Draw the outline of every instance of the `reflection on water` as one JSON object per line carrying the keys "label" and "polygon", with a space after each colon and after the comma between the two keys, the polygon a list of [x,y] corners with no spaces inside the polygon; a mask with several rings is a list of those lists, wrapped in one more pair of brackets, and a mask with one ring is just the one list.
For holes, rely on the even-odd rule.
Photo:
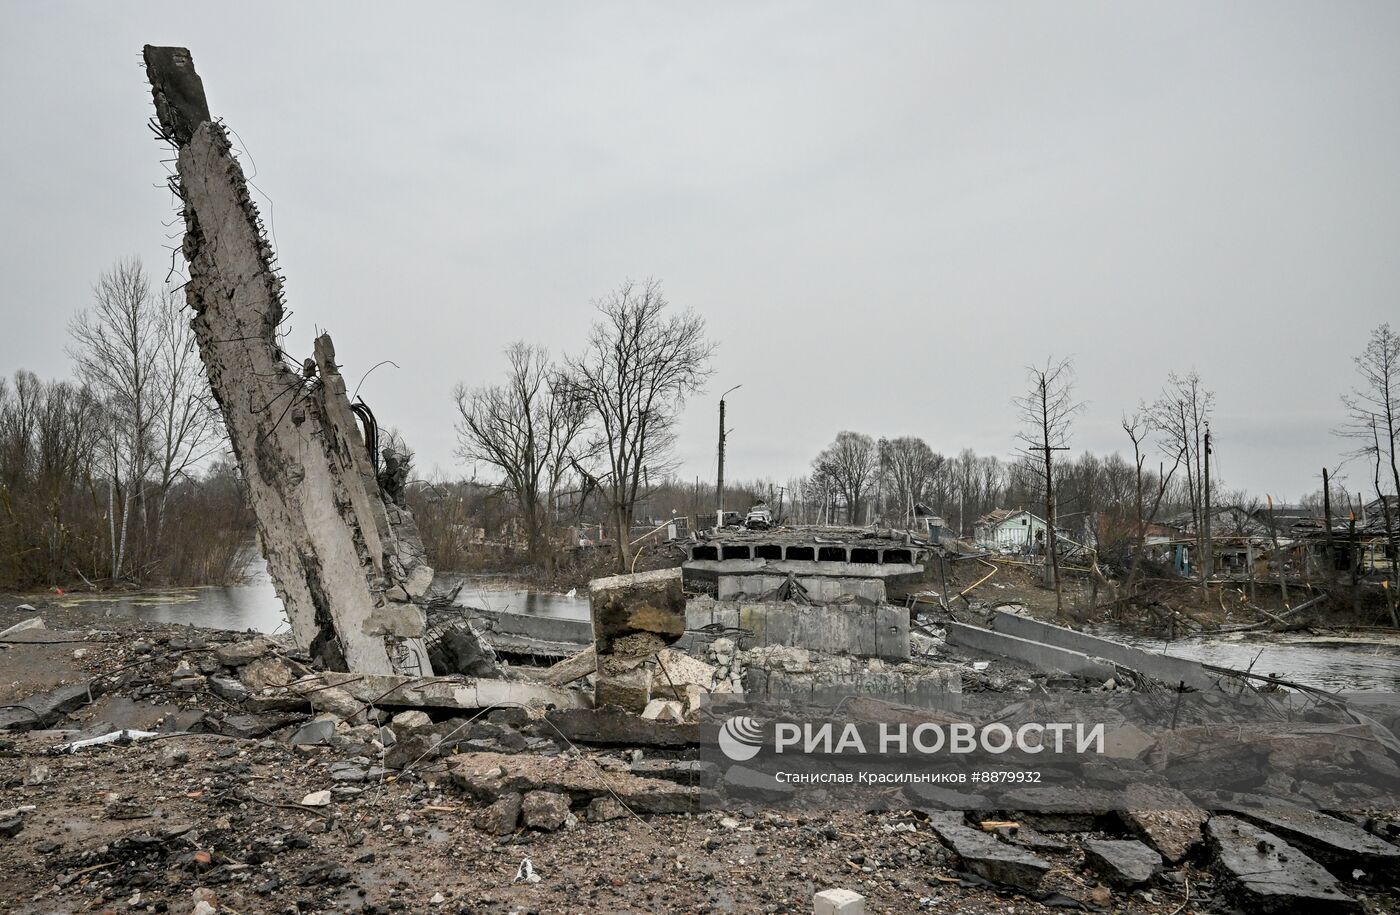
{"label": "reflection on water", "polygon": [[489,587],[489,579],[478,576],[469,576],[444,573],[435,578],[434,589],[447,592],[460,583],[464,585],[455,602],[458,606],[525,615],[587,621],[591,619],[589,599],[586,593],[569,594],[531,591],[523,589],[502,589]]}
{"label": "reflection on water", "polygon": [[[286,632],[288,627],[283,604],[276,594],[264,559],[258,555],[250,560],[243,582],[235,586],[173,589],[116,596],[75,597],[71,600],[101,610],[108,615],[159,622],[238,631],[250,629],[263,633]],[[435,579],[435,589],[447,590],[459,583],[465,584],[457,599],[457,605],[534,616],[589,620],[588,596],[536,592],[520,589],[492,589],[487,577],[444,574]]]}
{"label": "reflection on water", "polygon": [[92,599],[80,598],[85,606],[102,609],[107,615],[159,622],[238,631],[250,629],[265,633],[286,631],[288,627],[282,602],[276,594],[264,560],[259,556],[249,561],[242,584],[226,587],[201,587],[142,592],[128,596],[103,596]]}
{"label": "reflection on water", "polygon": [[1311,637],[1271,636],[1229,636],[1197,637],[1172,641],[1113,633],[1101,633],[1107,637],[1142,648],[1218,666],[1270,675],[1330,691],[1369,690],[1400,692],[1400,643],[1359,640],[1349,643],[1323,644]]}

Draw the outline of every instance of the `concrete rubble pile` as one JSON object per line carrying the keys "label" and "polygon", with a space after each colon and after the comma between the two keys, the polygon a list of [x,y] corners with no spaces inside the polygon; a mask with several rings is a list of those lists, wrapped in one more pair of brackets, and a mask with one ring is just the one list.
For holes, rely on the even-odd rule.
{"label": "concrete rubble pile", "polygon": [[[483,633],[442,600],[430,620],[432,574],[402,497],[402,463],[390,452],[378,468],[372,420],[360,428],[328,335],[319,337],[303,366],[289,366],[277,334],[284,317],[281,283],[226,128],[211,117],[188,50],[145,48],[161,136],[175,147],[196,338],[246,480],[271,573],[293,626],[289,638],[175,633],[114,648],[108,671],[34,695],[0,713],[0,730],[44,732],[68,753],[118,753],[150,739],[216,735],[235,747],[317,761],[320,781],[274,802],[220,782],[226,806],[267,804],[330,823],[389,784],[406,785],[505,843],[659,817],[701,818],[725,831],[785,815],[810,845],[848,840],[827,824],[834,810],[871,810],[910,867],[953,867],[959,888],[987,887],[1054,905],[1107,908],[1129,899],[1149,906],[1179,896],[1261,912],[1361,912],[1360,892],[1381,892],[1400,875],[1396,828],[1385,819],[1349,820],[1320,811],[1345,809],[1336,785],[1365,801],[1362,786],[1400,777],[1400,746],[1384,723],[1321,704],[1283,740],[1260,724],[1284,714],[1270,699],[1245,696],[1231,738],[1213,731],[1221,695],[1217,673],[1012,614],[993,613],[980,625],[947,617],[933,630],[886,601],[888,587],[921,570],[927,545],[856,533],[830,542],[789,531],[695,543],[688,564],[714,576],[714,596],[695,597],[681,568],[590,581],[587,645],[567,626],[554,626],[537,641],[577,649],[549,667],[526,667],[509,659],[530,652],[529,640],[498,614]],[[702,753],[733,699],[758,717],[798,706],[873,730],[879,722],[934,724],[1032,721],[1065,695],[1097,702],[1113,765],[1073,772],[1077,787],[1019,786],[999,791],[908,784],[852,808],[837,790],[801,791],[743,765],[721,765]],[[835,887],[815,895],[816,911],[860,912],[861,895]],[[1140,708],[1167,706],[1171,731],[1150,734],[1132,723]],[[56,638],[39,620],[6,630],[18,642]],[[19,835],[30,813],[0,810],[0,835]],[[877,868],[853,851],[846,862],[863,877]],[[1310,801],[1315,810],[1282,803],[1283,794]],[[526,858],[518,880],[540,881]],[[1056,875],[1078,870],[1090,879],[1068,883]],[[312,883],[341,879],[329,866]],[[102,745],[73,741],[116,733]],[[73,872],[104,867],[74,859]],[[775,802],[784,814],[757,812]]]}

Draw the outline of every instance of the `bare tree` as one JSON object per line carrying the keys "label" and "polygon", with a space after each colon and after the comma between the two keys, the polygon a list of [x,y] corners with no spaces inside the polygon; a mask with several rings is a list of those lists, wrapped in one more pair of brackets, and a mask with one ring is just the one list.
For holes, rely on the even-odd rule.
{"label": "bare tree", "polygon": [[898,501],[898,510],[904,519],[906,527],[912,522],[915,505],[924,500],[926,491],[939,474],[944,462],[943,456],[935,453],[921,437],[904,436],[889,440],[881,440],[885,450],[884,468],[890,492]]}
{"label": "bare tree", "polygon": [[70,354],[77,364],[78,373],[104,403],[107,415],[103,452],[106,465],[112,580],[120,578],[124,568],[133,507],[139,500],[142,511],[146,508],[142,483],[150,467],[154,403],[157,398],[157,323],[154,319],[150,284],[140,260],[133,258],[121,260],[98,277],[92,306],[78,314],[69,328],[74,341]]}
{"label": "bare tree", "polygon": [[1196,538],[1195,555],[1204,583],[1207,570],[1203,559],[1206,549],[1204,538],[1206,528],[1205,505],[1209,503],[1205,494],[1204,435],[1214,407],[1214,393],[1205,389],[1198,373],[1193,371],[1183,377],[1171,372],[1161,395],[1150,409],[1153,425],[1161,439],[1162,450],[1169,454],[1181,453],[1185,471],[1185,486]]}
{"label": "bare tree", "polygon": [[460,418],[457,427],[461,455],[469,460],[482,462],[498,469],[504,475],[505,487],[518,505],[532,561],[548,564],[556,498],[572,457],[572,449],[589,417],[577,399],[568,396],[546,349],[517,341],[506,350],[508,366],[505,384],[468,389],[459,383],[453,392]]}
{"label": "bare tree", "polygon": [[878,453],[875,441],[869,436],[851,431],[840,431],[830,445],[820,453],[814,462],[814,472],[824,473],[828,477],[833,488],[846,502],[848,524],[859,524],[860,511],[868,489],[875,479],[878,465]]}
{"label": "bare tree", "polygon": [[595,305],[600,314],[584,352],[566,361],[568,397],[595,422],[595,446],[606,465],[598,475],[589,474],[604,499],[615,535],[618,572],[625,571],[631,559],[629,535],[637,502],[644,494],[645,480],[665,477],[673,441],[676,414],[688,395],[701,389],[709,375],[714,345],[706,338],[704,320],[689,310],[670,314],[659,280],[650,279],[640,284],[628,281]]}
{"label": "bare tree", "polygon": [[1184,450],[1177,449],[1171,468],[1166,469],[1164,464],[1159,464],[1158,472],[1152,484],[1153,491],[1149,509],[1147,493],[1149,482],[1143,468],[1147,457],[1145,443],[1154,430],[1151,412],[1141,404],[1132,415],[1122,417],[1122,427],[1132,441],[1135,477],[1134,492],[1137,526],[1133,557],[1124,593],[1132,595],[1146,551],[1147,527],[1154,521],[1169,488],[1171,480],[1184,459]]}
{"label": "bare tree", "polygon": [[1047,583],[1053,585],[1056,594],[1057,614],[1064,613],[1056,540],[1057,518],[1053,452],[1067,450],[1072,417],[1084,406],[1073,398],[1074,369],[1071,361],[1048,359],[1043,367],[1031,366],[1027,368],[1029,387],[1028,392],[1014,400],[1026,428],[1018,435],[1026,455],[1039,458],[1042,463],[1047,533]]}
{"label": "bare tree", "polygon": [[1400,523],[1391,517],[1390,506],[1382,485],[1382,473],[1387,468],[1393,494],[1400,494],[1400,464],[1397,460],[1397,437],[1400,433],[1400,337],[1385,323],[1373,330],[1365,348],[1353,361],[1361,382],[1342,398],[1346,411],[1346,419],[1338,434],[1361,442],[1354,454],[1370,459],[1374,469],[1373,479],[1377,497],[1381,502],[1388,539],[1391,568],[1391,589],[1395,588],[1400,571]]}
{"label": "bare tree", "polygon": [[163,537],[167,505],[172,487],[205,459],[223,447],[225,441],[221,421],[188,321],[183,312],[182,298],[167,287],[160,290],[152,307],[150,320],[154,323],[154,390],[152,442],[158,497],[153,546],[159,549]]}

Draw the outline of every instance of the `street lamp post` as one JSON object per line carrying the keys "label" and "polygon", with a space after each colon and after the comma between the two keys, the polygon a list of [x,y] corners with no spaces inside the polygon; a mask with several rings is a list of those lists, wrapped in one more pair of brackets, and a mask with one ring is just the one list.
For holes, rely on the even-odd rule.
{"label": "street lamp post", "polygon": [[723,526],[724,468],[726,439],[725,416],[725,396],[743,386],[739,384],[725,391],[721,396],[719,403],[718,473],[717,478],[717,527]]}

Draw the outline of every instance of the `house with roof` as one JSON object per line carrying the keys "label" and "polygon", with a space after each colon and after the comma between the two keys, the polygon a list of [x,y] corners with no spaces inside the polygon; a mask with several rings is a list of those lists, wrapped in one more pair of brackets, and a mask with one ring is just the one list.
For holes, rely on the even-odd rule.
{"label": "house with roof", "polygon": [[[981,546],[1003,552],[1044,552],[1048,524],[1044,519],[1024,509],[996,509],[981,516],[974,524],[974,540]],[[1068,532],[1062,528],[1057,528],[1057,537],[1068,540]]]}

